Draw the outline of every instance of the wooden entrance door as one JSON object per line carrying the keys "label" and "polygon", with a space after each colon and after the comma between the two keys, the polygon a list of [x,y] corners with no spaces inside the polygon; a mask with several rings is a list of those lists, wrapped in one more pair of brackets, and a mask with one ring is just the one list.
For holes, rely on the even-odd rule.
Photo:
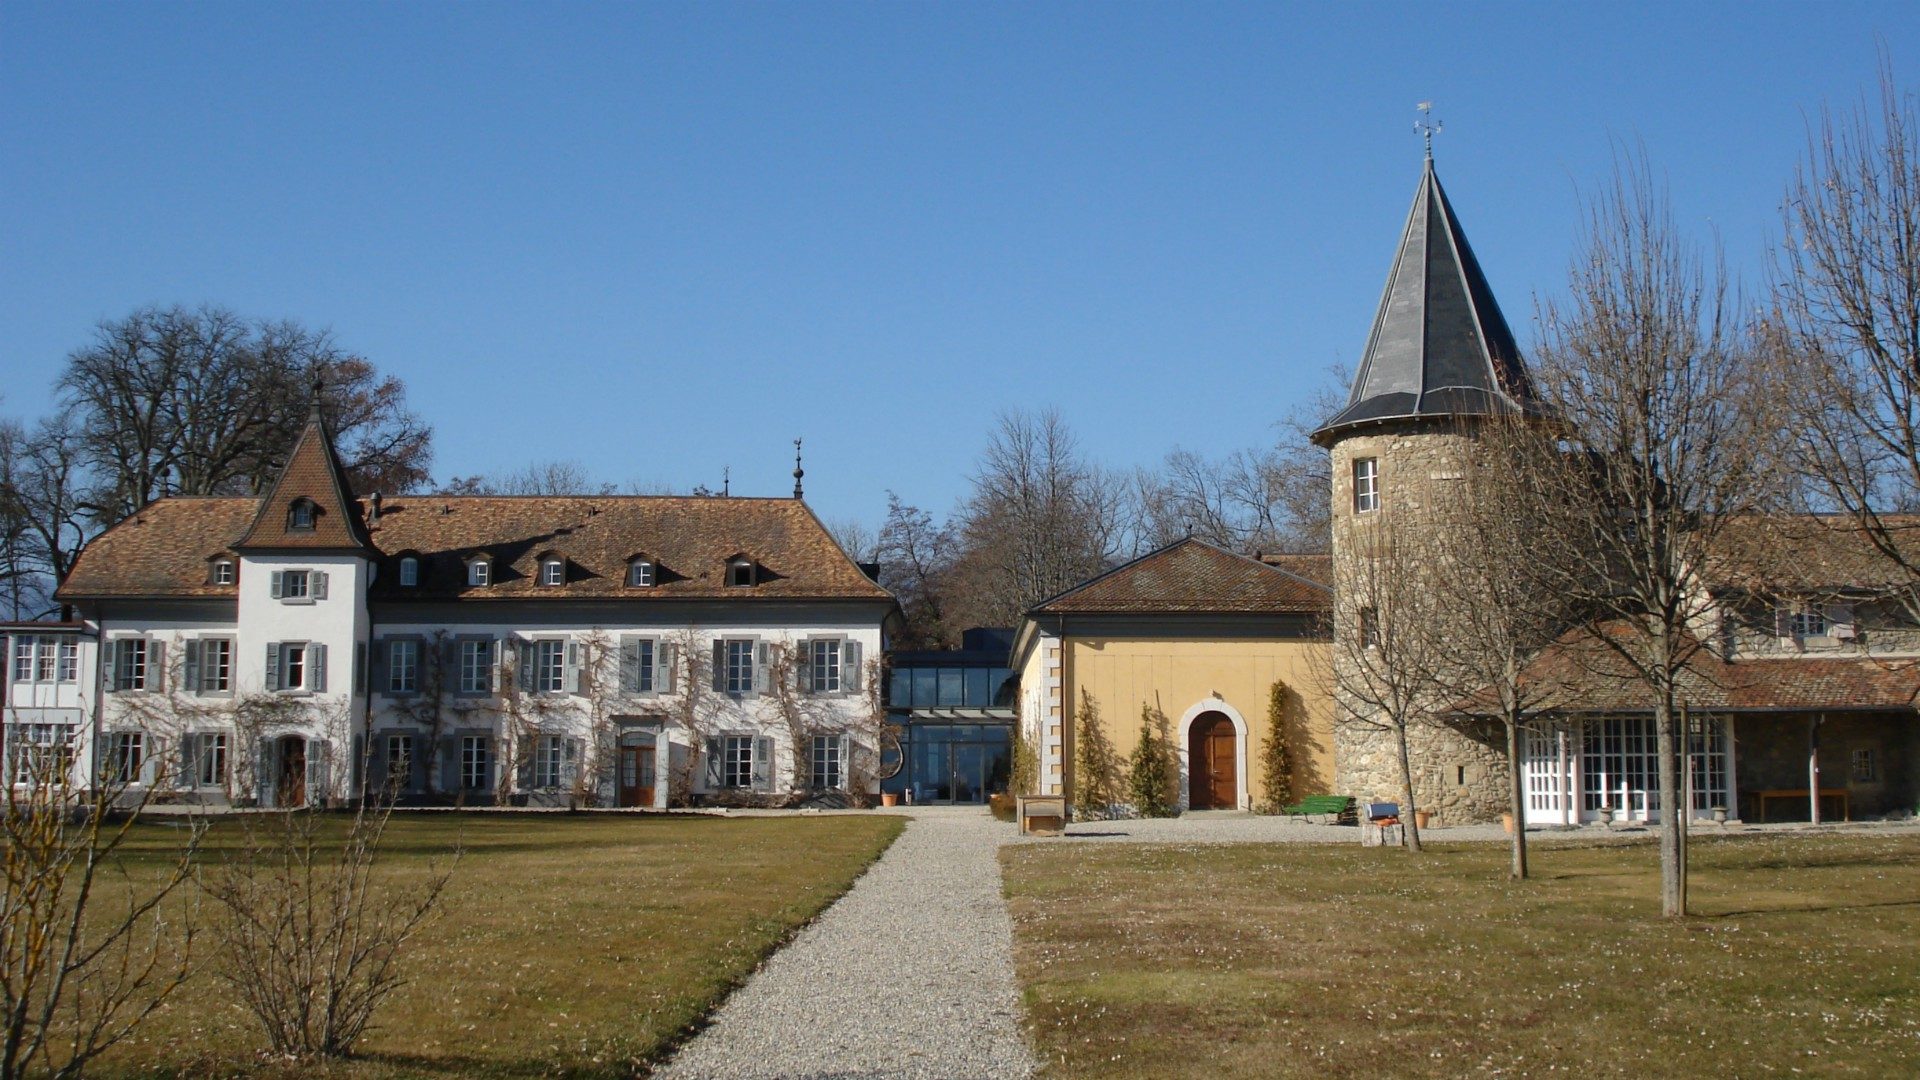
{"label": "wooden entrance door", "polygon": [[278,748],[278,774],[275,794],[276,806],[283,808],[294,808],[306,805],[306,741],[296,736],[281,738]]}
{"label": "wooden entrance door", "polygon": [[625,807],[650,807],[654,805],[655,793],[655,747],[651,745],[626,745],[619,747],[619,778],[618,805]]}
{"label": "wooden entrance door", "polygon": [[1208,712],[1195,719],[1189,732],[1189,806],[1194,809],[1235,809],[1238,803],[1237,738],[1233,722],[1222,713]]}

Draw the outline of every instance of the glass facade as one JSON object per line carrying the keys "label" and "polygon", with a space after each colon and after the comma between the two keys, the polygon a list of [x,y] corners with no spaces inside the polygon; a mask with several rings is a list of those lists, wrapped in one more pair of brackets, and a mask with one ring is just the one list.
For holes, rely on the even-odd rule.
{"label": "glass facade", "polygon": [[888,704],[896,709],[1011,707],[1012,702],[1011,670],[1003,666],[941,666],[898,667],[892,672]]}

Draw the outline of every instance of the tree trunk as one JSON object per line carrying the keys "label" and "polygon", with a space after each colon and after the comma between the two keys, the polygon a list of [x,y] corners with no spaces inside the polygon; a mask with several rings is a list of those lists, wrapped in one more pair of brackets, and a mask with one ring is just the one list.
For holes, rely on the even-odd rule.
{"label": "tree trunk", "polygon": [[1660,807],[1659,844],[1662,885],[1662,914],[1666,917],[1683,917],[1686,913],[1686,898],[1681,813],[1678,803],[1678,775],[1671,681],[1657,695],[1655,704],[1656,742],[1658,753],[1658,795]]}
{"label": "tree trunk", "polygon": [[1524,812],[1525,804],[1525,789],[1519,724],[1517,718],[1509,716],[1506,723],[1507,751],[1510,772],[1509,793],[1510,812],[1513,822],[1510,877],[1516,881],[1528,878],[1528,870]]}
{"label": "tree trunk", "polygon": [[1403,790],[1404,807],[1401,818],[1405,846],[1411,851],[1418,852],[1422,850],[1416,814],[1416,808],[1406,729],[1403,723],[1396,726],[1399,760]]}

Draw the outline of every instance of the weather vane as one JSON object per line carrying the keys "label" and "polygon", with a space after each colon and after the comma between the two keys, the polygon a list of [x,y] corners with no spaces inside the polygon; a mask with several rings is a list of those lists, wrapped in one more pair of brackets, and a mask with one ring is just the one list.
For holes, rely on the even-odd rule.
{"label": "weather vane", "polygon": [[1417,108],[1421,115],[1414,125],[1415,132],[1423,136],[1425,145],[1425,156],[1428,161],[1432,160],[1432,150],[1433,136],[1443,130],[1443,123],[1432,119],[1431,115],[1433,104],[1430,100],[1417,103]]}

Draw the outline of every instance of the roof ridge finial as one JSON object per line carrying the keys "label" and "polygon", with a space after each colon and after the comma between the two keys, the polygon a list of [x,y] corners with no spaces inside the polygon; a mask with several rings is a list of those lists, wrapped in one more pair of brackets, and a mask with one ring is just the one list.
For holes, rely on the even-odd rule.
{"label": "roof ridge finial", "polygon": [[321,404],[325,386],[325,378],[323,373],[316,368],[311,388],[311,394],[309,412],[309,421],[318,421],[322,419],[322,408]]}
{"label": "roof ridge finial", "polygon": [[1433,159],[1433,136],[1443,130],[1443,122],[1433,120],[1431,116],[1433,104],[1430,100],[1419,102],[1416,106],[1422,117],[1414,123],[1414,131],[1423,136],[1425,147],[1425,160],[1430,164]]}
{"label": "roof ridge finial", "polygon": [[730,497],[730,464],[723,466],[723,488],[722,497]]}
{"label": "roof ridge finial", "polygon": [[795,468],[792,475],[795,481],[793,495],[796,500],[803,499],[803,488],[802,483],[804,475],[804,470],[802,466],[802,453],[803,439],[797,437],[794,441],[795,451]]}

